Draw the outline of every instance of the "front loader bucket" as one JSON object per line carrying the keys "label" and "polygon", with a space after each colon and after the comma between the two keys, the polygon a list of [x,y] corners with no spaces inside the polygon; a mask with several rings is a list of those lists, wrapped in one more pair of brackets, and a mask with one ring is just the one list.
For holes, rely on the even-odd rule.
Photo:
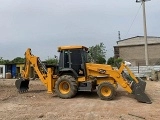
{"label": "front loader bucket", "polygon": [[15,85],[18,90],[20,93],[27,92],[29,88],[28,86],[29,84],[29,80],[26,80],[21,78],[15,81]]}
{"label": "front loader bucket", "polygon": [[140,82],[137,83],[133,82],[131,87],[133,91],[133,95],[134,93],[136,100],[137,98],[137,101],[145,103],[150,104],[152,103],[149,97],[144,93],[146,85],[146,82],[139,78],[136,79]]}

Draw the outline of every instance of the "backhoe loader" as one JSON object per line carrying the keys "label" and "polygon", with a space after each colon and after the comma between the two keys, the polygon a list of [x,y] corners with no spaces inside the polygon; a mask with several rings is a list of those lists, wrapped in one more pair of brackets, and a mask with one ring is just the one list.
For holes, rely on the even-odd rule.
{"label": "backhoe loader", "polygon": [[115,98],[118,85],[120,85],[126,91],[129,93],[133,94],[137,100],[137,101],[150,104],[151,103],[152,103],[150,99],[145,93],[146,82],[144,81],[140,78],[136,78],[135,76],[123,61],[122,63],[117,65],[117,69],[116,69],[109,65],[103,64],[99,64],[89,63],[87,60],[88,48],[84,46],[60,46],[62,47],[58,47],[58,51],[60,54],[58,67],[54,67],[54,69],[48,68],[46,70],[46,66],[40,61],[39,57],[35,56],[31,53],[31,49],[29,47],[25,53],[25,60],[26,58],[25,68],[22,73],[22,77],[17,80],[16,79],[15,86],[17,87],[18,91],[22,93],[28,91],[29,87],[29,77],[30,65],[32,65],[39,78],[46,87],[48,93],[53,93],[55,92],[60,98],[64,98],[65,99],[74,97],[77,93],[79,91],[88,91],[93,92],[91,91],[96,90],[99,97],[103,100],[111,100]]}

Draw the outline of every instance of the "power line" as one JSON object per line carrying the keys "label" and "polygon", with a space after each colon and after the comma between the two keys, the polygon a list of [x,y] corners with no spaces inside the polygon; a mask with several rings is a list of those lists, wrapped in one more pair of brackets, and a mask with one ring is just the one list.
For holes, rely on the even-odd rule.
{"label": "power line", "polygon": [[142,5],[143,4],[141,4],[133,20],[125,36],[125,39],[128,34],[134,22],[137,17]]}

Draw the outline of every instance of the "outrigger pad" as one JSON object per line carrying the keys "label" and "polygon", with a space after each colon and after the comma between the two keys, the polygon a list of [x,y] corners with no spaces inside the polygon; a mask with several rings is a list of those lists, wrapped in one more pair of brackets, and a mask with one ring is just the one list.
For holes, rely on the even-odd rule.
{"label": "outrigger pad", "polygon": [[29,87],[28,88],[29,82],[29,80],[26,80],[21,78],[15,81],[15,85],[19,92],[24,92],[28,91]]}
{"label": "outrigger pad", "polygon": [[146,85],[146,82],[139,78],[137,78],[139,82],[137,83],[134,82],[132,85],[132,87],[131,87],[133,91],[133,95],[134,93],[136,100],[137,98],[137,101],[145,103],[150,104],[152,103],[149,97],[144,93]]}

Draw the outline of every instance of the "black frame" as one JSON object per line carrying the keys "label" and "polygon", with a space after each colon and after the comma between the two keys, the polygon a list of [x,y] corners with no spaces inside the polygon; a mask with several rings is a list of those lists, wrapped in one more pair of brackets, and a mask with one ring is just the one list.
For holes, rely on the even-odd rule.
{"label": "black frame", "polygon": [[[86,67],[85,63],[87,62],[87,51],[85,49],[79,48],[80,49],[76,49],[64,50],[60,51],[59,66],[59,71],[63,71],[65,68],[65,70],[68,69],[68,70],[70,69],[74,70],[77,74],[79,76],[86,76]],[[79,74],[79,70],[83,70],[83,74],[81,75]]]}

